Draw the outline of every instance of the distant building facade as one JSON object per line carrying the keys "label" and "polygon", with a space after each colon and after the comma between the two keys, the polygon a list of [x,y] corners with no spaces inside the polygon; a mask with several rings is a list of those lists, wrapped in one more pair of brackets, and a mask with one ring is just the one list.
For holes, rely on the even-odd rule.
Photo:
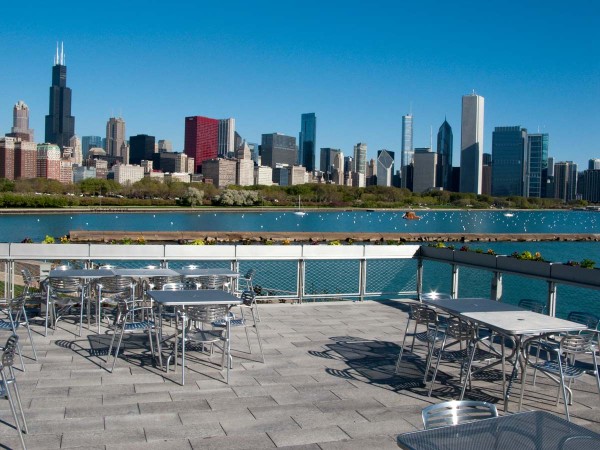
{"label": "distant building facade", "polygon": [[461,134],[460,183],[460,192],[481,194],[482,174],[482,157],[484,145],[484,97],[474,94],[462,96]]}
{"label": "distant building facade", "polygon": [[122,185],[129,185],[141,180],[144,178],[144,169],[141,165],[123,164],[118,164],[113,167],[114,177],[116,182]]}
{"label": "distant building facade", "polygon": [[71,104],[72,94],[71,90],[67,85],[67,70],[62,43],[59,55],[58,44],[52,72],[52,84],[50,89],[49,113],[45,118],[45,142],[55,144],[62,148],[69,146],[69,141],[75,133],[75,118],[71,114]]}
{"label": "distant building facade", "polygon": [[29,128],[29,108],[23,101],[19,100],[13,107],[13,124],[9,137],[19,138],[24,141],[30,142],[34,142],[34,130]]}
{"label": "distant building facade", "polygon": [[153,158],[155,147],[155,137],[144,134],[140,134],[135,136],[131,136],[129,140],[129,164],[138,165],[140,164],[142,160],[152,160]]}
{"label": "distant building facade", "polygon": [[354,171],[359,173],[363,175],[363,180],[366,174],[367,156],[367,143],[358,142],[354,147],[354,165],[355,163]]}
{"label": "distant building facade", "polygon": [[548,165],[548,158],[549,136],[547,133],[536,133],[527,135],[527,163],[526,182],[528,185],[528,196],[538,198],[542,197],[544,184],[547,183],[546,176]]}
{"label": "distant building facade", "polygon": [[413,171],[413,192],[422,193],[436,187],[437,169],[439,155],[430,148],[414,148]]}
{"label": "distant building facade", "polygon": [[52,179],[60,181],[61,177],[61,152],[59,146],[55,144],[42,143],[37,145],[36,176],[43,178]]}
{"label": "distant building facade", "polygon": [[394,173],[394,152],[384,149],[378,151],[377,154],[376,178],[378,186],[392,186],[393,179]]}
{"label": "distant building facade", "polygon": [[219,120],[201,116],[185,117],[185,132],[184,153],[195,160],[196,167],[194,173],[201,173],[204,161],[217,158],[218,154],[219,140]]}
{"label": "distant building facade", "polygon": [[508,126],[504,127],[495,127],[492,137],[492,195],[497,196],[528,196],[528,185],[525,180],[526,176],[526,168],[528,167],[527,156],[527,130],[518,126]]}
{"label": "distant building facade", "polygon": [[295,137],[285,135],[278,133],[262,134],[261,148],[262,152],[261,157],[261,164],[274,168],[279,164],[283,164],[291,166],[297,163],[297,149]]}
{"label": "distant building facade", "polygon": [[236,184],[236,161],[234,160],[219,158],[214,158],[216,159],[205,160],[202,166],[202,173],[204,178],[212,180],[213,184],[221,188]]}
{"label": "distant building facade", "polygon": [[299,134],[299,147],[297,164],[305,167],[308,172],[312,172],[316,170],[315,163],[316,139],[317,119],[315,113],[306,113],[301,115],[301,130]]}
{"label": "distant building facade", "polygon": [[106,151],[108,156],[116,158],[121,158],[121,161],[125,161],[124,158],[123,150],[126,145],[125,143],[126,129],[125,121],[120,117],[110,117],[106,126]]}
{"label": "distant building facade", "polygon": [[438,130],[437,139],[437,177],[436,186],[444,189],[445,190],[455,190],[452,181],[452,170],[453,148],[453,136],[452,129],[448,122],[445,120]]}
{"label": "distant building facade", "polygon": [[411,113],[406,115],[402,116],[402,132],[401,155],[401,187],[405,188],[409,188],[407,181],[408,177],[407,168],[413,164],[414,151],[413,142],[413,117]]}

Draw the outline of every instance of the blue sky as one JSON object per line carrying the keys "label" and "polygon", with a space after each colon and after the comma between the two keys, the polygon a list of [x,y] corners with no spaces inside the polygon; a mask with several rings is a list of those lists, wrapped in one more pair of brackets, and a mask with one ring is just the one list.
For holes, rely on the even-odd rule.
{"label": "blue sky", "polygon": [[532,132],[539,130],[550,134],[550,154],[558,160],[572,160],[586,167],[588,158],[600,157],[597,128],[600,118],[600,8],[594,0],[550,1],[366,1],[344,0],[185,2],[128,1],[111,4],[64,0],[59,3],[32,1],[18,8],[15,1],[3,6],[4,19],[0,34],[0,51],[4,60],[0,85],[0,132],[10,132],[13,104],[22,99],[29,105],[37,141],[42,141],[56,41],[64,41],[77,135],[104,135],[107,118],[119,114],[126,120],[127,136],[144,133],[173,141],[175,151],[183,150],[184,116],[201,115],[217,118],[235,117],[238,132],[250,142],[260,142],[261,133],[280,132],[298,137],[301,113],[317,113],[317,146],[341,148],[347,156],[356,142],[367,142],[371,158],[382,147],[394,151],[399,164],[401,117],[413,106],[415,147],[429,146],[431,127],[435,136],[445,116],[454,130],[454,164],[459,164],[461,96],[474,90],[485,97],[485,151],[490,153],[494,126],[520,125]]}

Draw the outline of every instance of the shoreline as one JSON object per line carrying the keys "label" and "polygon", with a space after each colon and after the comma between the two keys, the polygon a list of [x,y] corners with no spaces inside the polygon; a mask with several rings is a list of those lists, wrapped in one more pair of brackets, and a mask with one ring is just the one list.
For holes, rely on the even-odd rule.
{"label": "shoreline", "polygon": [[563,241],[581,241],[596,242],[600,241],[600,234],[590,233],[565,234],[549,233],[515,233],[493,234],[465,233],[374,233],[362,232],[358,233],[338,232],[241,232],[207,231],[145,232],[72,230],[69,235],[72,243],[112,242],[125,238],[136,239],[142,239],[146,242],[159,243],[179,242],[184,243],[196,240],[213,241],[220,243],[259,243],[269,240],[279,243],[314,243],[337,240],[341,242],[351,240],[357,243],[370,243],[392,241],[397,241],[405,243],[452,242],[512,242]]}

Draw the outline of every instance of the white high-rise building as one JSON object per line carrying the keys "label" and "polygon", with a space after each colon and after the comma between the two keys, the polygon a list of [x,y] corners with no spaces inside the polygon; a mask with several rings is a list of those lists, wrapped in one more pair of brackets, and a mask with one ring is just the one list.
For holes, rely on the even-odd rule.
{"label": "white high-rise building", "polygon": [[460,192],[465,192],[481,194],[482,190],[482,176],[484,125],[484,97],[474,94],[462,96],[461,146],[460,173]]}
{"label": "white high-rise building", "polygon": [[367,155],[367,143],[359,143],[354,146],[354,159],[355,165],[354,170],[355,172],[363,174],[363,178],[366,173]]}
{"label": "white high-rise building", "polygon": [[393,177],[394,173],[394,152],[384,149],[377,152],[377,163],[376,167],[377,185],[380,186],[392,186]]}
{"label": "white high-rise building", "polygon": [[73,163],[77,165],[82,165],[83,158],[81,140],[76,134],[69,141],[69,145],[72,149],[72,153]]}
{"label": "white high-rise building", "polygon": [[401,157],[401,166],[400,170],[401,176],[401,186],[405,188],[407,187],[408,175],[406,167],[412,165],[414,158],[413,135],[413,117],[411,113],[406,115],[402,116],[402,134]]}

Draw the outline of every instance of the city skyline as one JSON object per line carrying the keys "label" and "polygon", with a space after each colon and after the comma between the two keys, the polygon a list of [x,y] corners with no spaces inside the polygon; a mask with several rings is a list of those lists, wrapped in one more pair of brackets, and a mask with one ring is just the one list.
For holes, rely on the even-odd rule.
{"label": "city skyline", "polygon": [[[56,41],[64,41],[69,71],[69,87],[73,90],[72,113],[77,119],[75,134],[102,136],[108,118],[121,116],[127,123],[128,135],[147,134],[172,141],[174,151],[183,151],[185,116],[234,117],[239,134],[250,142],[259,142],[262,134],[275,131],[292,136],[299,136],[298,117],[305,112],[315,112],[319,118],[318,148],[339,148],[349,156],[356,142],[368,143],[368,159],[375,158],[377,149],[386,148],[400,156],[402,115],[413,112],[414,147],[428,147],[431,127],[437,129],[446,117],[452,128],[459,130],[461,110],[460,97],[474,90],[486,98],[484,152],[491,153],[491,135],[495,127],[519,124],[531,131],[550,134],[549,152],[557,161],[572,160],[583,167],[588,159],[598,157],[599,150],[593,135],[599,113],[597,33],[589,2],[581,1],[568,5],[552,2],[544,8],[519,4],[519,15],[508,6],[499,10],[491,6],[458,2],[440,19],[430,12],[431,2],[420,5],[399,5],[385,1],[372,10],[355,1],[343,2],[344,8],[335,8],[336,1],[314,8],[273,7],[274,2],[236,3],[234,15],[231,6],[209,5],[200,19],[191,11],[183,17],[176,3],[167,7],[150,4],[145,8],[127,5],[140,16],[136,21],[110,16],[111,25],[100,31],[88,25],[90,16],[105,24],[110,14],[97,4],[85,11],[68,0],[60,11],[40,5],[21,19],[15,5],[6,5],[12,19],[4,26],[2,44],[7,65],[0,88],[0,122],[2,134],[10,131],[13,104],[22,99],[30,108],[30,128],[43,131],[48,102],[49,66],[54,55]],[[55,27],[60,14],[68,14],[69,27]],[[460,149],[460,133],[454,132],[454,149]],[[161,27],[141,27],[160,18]],[[510,19],[512,32],[507,35],[503,23]],[[453,166],[459,166],[458,151],[454,152]],[[361,33],[353,32],[354,23],[360,23]],[[294,20],[282,22],[292,13]]]}

